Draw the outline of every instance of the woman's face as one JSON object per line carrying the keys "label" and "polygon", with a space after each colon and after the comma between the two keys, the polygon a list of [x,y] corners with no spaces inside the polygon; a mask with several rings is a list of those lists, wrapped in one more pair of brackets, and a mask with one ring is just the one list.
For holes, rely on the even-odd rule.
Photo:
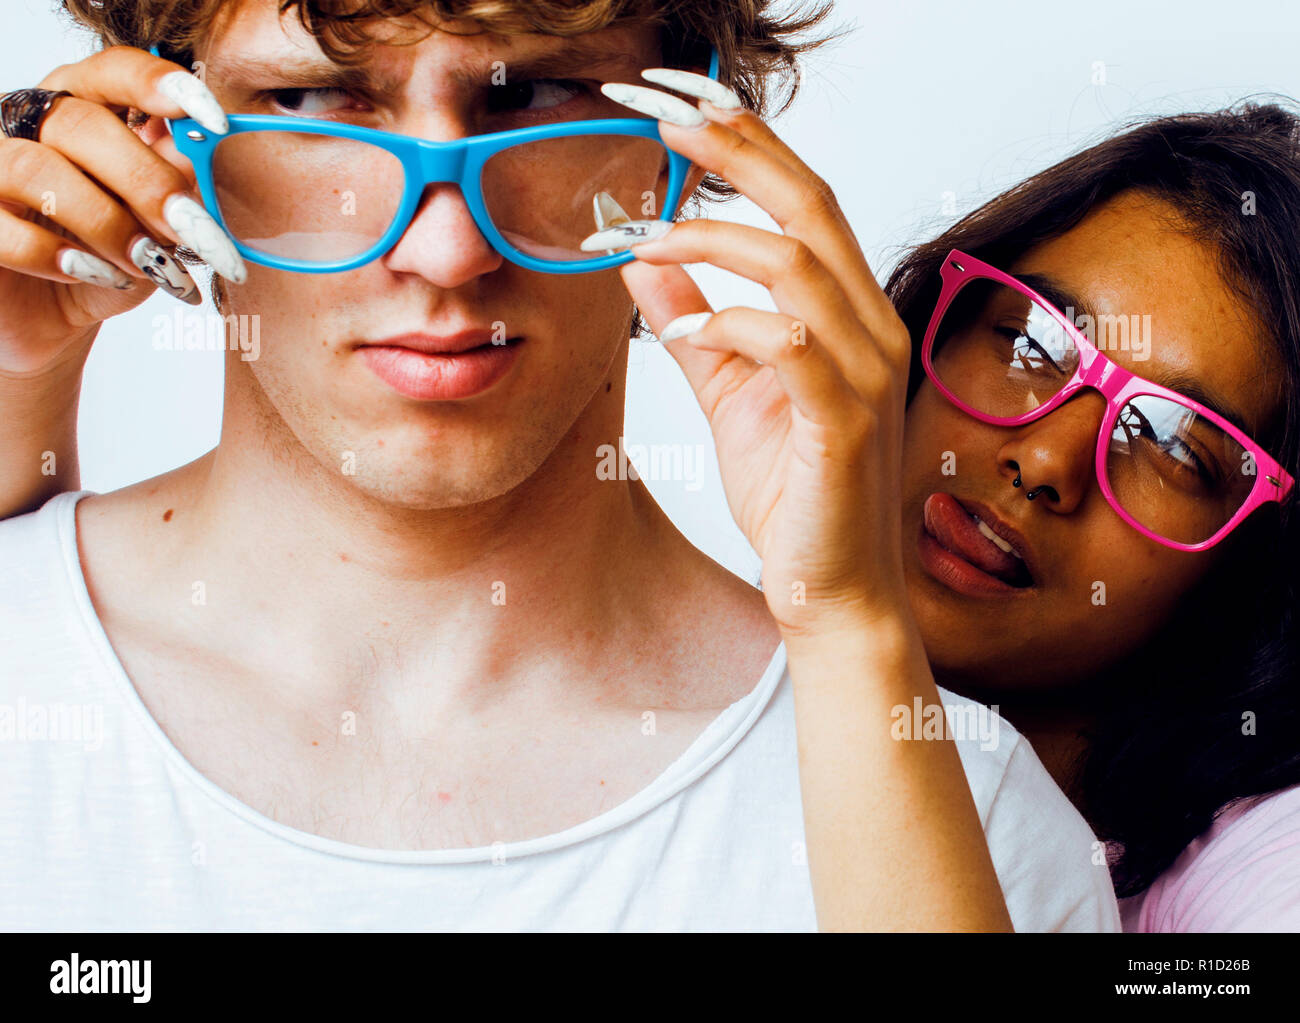
{"label": "woman's face", "polygon": [[[907,410],[903,481],[903,553],[910,600],[938,681],[952,688],[991,694],[1050,690],[1079,682],[1130,653],[1176,612],[1180,598],[1232,548],[1227,542],[1200,554],[1177,551],[1146,538],[1119,517],[1102,495],[1095,472],[1097,433],[1106,405],[1100,393],[1088,388],[1037,421],[1015,428],[986,425],[949,402],[926,378]],[[1218,273],[1216,252],[1175,228],[1173,207],[1137,193],[1126,193],[1097,208],[1069,232],[1032,249],[1004,272],[1047,278],[1098,317],[1120,315],[1150,325],[1150,336],[1130,342],[1129,350],[1098,343],[1105,355],[1146,379],[1164,384],[1174,372],[1188,375],[1243,417],[1248,435],[1258,439],[1281,404],[1275,389],[1282,368],[1246,308]],[[925,501],[936,493],[984,505],[1023,536],[1037,570],[1030,586],[979,591],[978,581],[924,535]],[[1214,637],[1188,634],[1187,643],[1213,643]],[[1033,502],[1024,495],[1040,487]]]}

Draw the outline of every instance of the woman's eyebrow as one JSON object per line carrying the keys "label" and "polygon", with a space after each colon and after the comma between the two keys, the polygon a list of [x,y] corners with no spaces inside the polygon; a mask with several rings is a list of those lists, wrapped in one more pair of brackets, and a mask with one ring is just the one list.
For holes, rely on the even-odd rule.
{"label": "woman's eyebrow", "polygon": [[1237,410],[1213,389],[1206,386],[1204,382],[1182,370],[1175,369],[1151,376],[1149,379],[1173,390],[1209,408],[1223,418],[1227,420],[1248,436],[1253,436],[1253,429],[1246,423],[1244,415]]}
{"label": "woman's eyebrow", "polygon": [[1017,280],[1037,292],[1077,326],[1077,320],[1082,315],[1089,316],[1095,324],[1097,318],[1095,308],[1085,297],[1076,294],[1054,278],[1041,274],[1028,273],[1015,275]]}
{"label": "woman's eyebrow", "polygon": [[[1199,378],[1181,369],[1168,368],[1163,370],[1157,369],[1150,373],[1138,372],[1142,378],[1170,389],[1207,407],[1248,435],[1252,433],[1244,415],[1229,401]],[[1064,314],[1071,310],[1076,320],[1081,315],[1087,315],[1093,324],[1099,323],[1096,310],[1086,298],[1076,294],[1058,281],[1046,275],[1029,273],[1017,275],[1017,279],[1039,293]]]}

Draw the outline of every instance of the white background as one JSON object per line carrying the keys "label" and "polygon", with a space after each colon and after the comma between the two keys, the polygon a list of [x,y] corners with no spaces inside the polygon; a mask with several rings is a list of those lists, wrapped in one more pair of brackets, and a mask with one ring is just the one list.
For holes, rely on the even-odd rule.
{"label": "white background", "polygon": [[[835,190],[881,281],[906,246],[930,237],[988,197],[1140,116],[1221,107],[1253,94],[1300,96],[1300,6],[1293,0],[1218,2],[1133,0],[1017,3],[1010,0],[837,0],[835,24],[854,28],[846,38],[809,56],[800,98],[773,127]],[[222,354],[154,351],[151,341],[154,316],[172,314],[176,301],[158,293],[136,310],[105,325],[87,365],[79,429],[83,486],[96,492],[115,489],[190,461],[215,445],[220,434]],[[634,343],[630,359],[626,443],[704,445],[707,458],[700,487],[683,480],[646,480],[683,533],[717,560],[750,579],[757,579],[757,562],[727,513],[705,420],[676,365],[655,343]],[[54,67],[90,53],[90,38],[70,28],[52,0],[3,0],[5,30],[0,36],[0,91],[33,85]],[[764,290],[719,270],[693,269],[716,309],[736,305],[775,308]],[[771,228],[768,217],[743,198],[713,214]]]}

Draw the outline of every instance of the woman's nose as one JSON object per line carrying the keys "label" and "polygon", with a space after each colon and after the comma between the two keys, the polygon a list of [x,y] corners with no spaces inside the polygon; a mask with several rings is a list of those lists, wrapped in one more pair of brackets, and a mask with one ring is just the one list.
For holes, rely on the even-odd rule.
{"label": "woman's nose", "polygon": [[1106,411],[1106,400],[1095,390],[1088,389],[1038,420],[1017,429],[998,452],[999,473],[1010,483],[1017,477],[1021,479],[1021,493],[1035,493],[1035,501],[1061,513],[1069,513],[1077,507],[1093,484],[1099,427]]}

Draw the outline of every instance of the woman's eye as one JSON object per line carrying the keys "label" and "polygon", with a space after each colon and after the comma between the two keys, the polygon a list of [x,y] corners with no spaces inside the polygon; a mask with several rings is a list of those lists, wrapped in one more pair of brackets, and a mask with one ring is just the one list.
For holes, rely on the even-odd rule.
{"label": "woman's eye", "polygon": [[562,79],[530,79],[491,88],[489,95],[489,107],[494,113],[505,112],[540,112],[561,106],[578,95],[588,93],[589,89],[581,81]]}
{"label": "woman's eye", "polygon": [[1181,469],[1193,471],[1200,479],[1210,483],[1217,482],[1221,477],[1213,460],[1207,465],[1182,438],[1176,435],[1161,437],[1148,419],[1129,406],[1121,416],[1121,423],[1130,431],[1130,437],[1135,435],[1149,441],[1152,446]]}
{"label": "woman's eye", "polygon": [[353,98],[345,90],[336,88],[293,88],[272,90],[267,93],[272,102],[284,110],[297,115],[306,116],[316,116],[337,111]]}
{"label": "woman's eye", "polygon": [[1055,370],[1061,369],[1043,347],[1021,329],[1014,327],[999,327],[994,330],[1010,344],[1012,349],[1011,356],[1012,362],[1024,369],[1041,369],[1049,366]]}

